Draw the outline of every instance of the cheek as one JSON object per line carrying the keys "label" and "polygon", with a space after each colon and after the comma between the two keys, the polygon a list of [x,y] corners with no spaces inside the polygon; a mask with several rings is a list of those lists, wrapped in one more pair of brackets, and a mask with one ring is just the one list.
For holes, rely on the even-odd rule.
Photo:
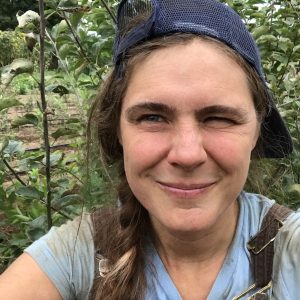
{"label": "cheek", "polygon": [[128,134],[122,136],[123,145],[124,161],[126,174],[134,172],[140,172],[152,167],[159,163],[166,155],[168,151],[169,147],[169,138],[167,138],[163,135],[158,133],[146,133],[132,134],[131,135],[129,131]]}
{"label": "cheek", "polygon": [[252,147],[252,140],[251,140],[245,136],[226,134],[221,134],[218,136],[207,140],[207,150],[212,158],[219,166],[222,169],[229,173],[247,173],[251,155]]}

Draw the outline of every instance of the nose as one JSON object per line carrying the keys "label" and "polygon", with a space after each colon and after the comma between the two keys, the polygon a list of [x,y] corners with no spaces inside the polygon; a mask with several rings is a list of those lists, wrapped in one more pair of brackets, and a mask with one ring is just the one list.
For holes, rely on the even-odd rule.
{"label": "nose", "polygon": [[203,141],[203,135],[198,125],[189,125],[187,126],[182,126],[176,130],[174,135],[172,138],[172,145],[170,150],[168,154],[168,162],[172,165],[190,171],[202,164],[207,160],[207,153]]}

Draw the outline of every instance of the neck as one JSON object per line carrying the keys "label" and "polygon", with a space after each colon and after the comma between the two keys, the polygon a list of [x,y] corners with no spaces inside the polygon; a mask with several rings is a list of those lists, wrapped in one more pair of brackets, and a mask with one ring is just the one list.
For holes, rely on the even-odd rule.
{"label": "neck", "polygon": [[154,243],[159,254],[166,267],[179,263],[189,263],[207,264],[210,260],[214,260],[218,257],[223,257],[224,260],[234,236],[238,219],[239,212],[238,201],[237,201],[227,209],[229,210],[221,216],[216,224],[209,229],[197,232],[173,232],[163,228],[159,228],[160,224],[153,224],[155,234]]}
{"label": "neck", "polygon": [[207,226],[211,229],[204,229],[197,232],[171,232],[161,226],[152,220],[152,223],[155,235],[154,243],[164,265],[180,294],[182,299],[207,299],[220,270],[223,264],[229,248],[234,236],[239,213],[238,201],[235,201],[221,216],[217,217],[217,222],[212,226]]}

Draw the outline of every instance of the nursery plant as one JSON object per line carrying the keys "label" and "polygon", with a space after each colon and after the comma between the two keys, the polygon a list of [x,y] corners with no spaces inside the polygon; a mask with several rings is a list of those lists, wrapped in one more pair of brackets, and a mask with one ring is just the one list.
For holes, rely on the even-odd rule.
{"label": "nursery plant", "polygon": [[[104,169],[99,160],[95,140],[86,140],[89,111],[95,96],[110,67],[116,17],[116,7],[119,1],[109,0],[51,0],[43,1],[39,0],[39,12],[29,10],[17,14],[18,25],[13,33],[22,37],[22,41],[29,50],[28,56],[18,57],[18,51],[13,52],[17,55],[8,59],[1,69],[0,108],[1,119],[0,156],[0,272],[20,254],[25,247],[47,232],[51,226],[60,224],[79,215],[84,211],[113,202],[113,170]],[[263,194],[295,209],[300,206],[300,29],[300,5],[298,1],[236,0],[224,1],[240,13],[256,40],[260,49],[266,78],[289,128],[294,142],[294,153],[288,157],[280,160],[253,160],[249,178],[245,189]],[[17,133],[25,128],[38,137],[35,147],[29,146],[30,138],[20,138]],[[10,119],[7,113],[13,110],[23,112]],[[75,116],[70,113],[70,103],[75,107]],[[0,36],[0,49],[4,46]],[[28,101],[24,103],[24,95]]]}

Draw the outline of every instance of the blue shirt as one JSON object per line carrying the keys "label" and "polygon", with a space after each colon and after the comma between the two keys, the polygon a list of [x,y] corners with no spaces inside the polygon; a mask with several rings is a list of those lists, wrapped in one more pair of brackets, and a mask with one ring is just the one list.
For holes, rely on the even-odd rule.
{"label": "blue shirt", "polygon": [[[94,257],[93,228],[90,216],[85,213],[83,216],[60,227],[51,229],[49,233],[24,250],[30,254],[56,286],[64,300],[71,299],[87,300],[92,286],[95,272]],[[241,293],[254,283],[253,275],[251,269],[251,261],[250,254],[246,246],[251,237],[259,231],[263,218],[274,202],[262,196],[242,192],[239,198],[240,212],[235,235],[226,258],[209,294],[208,300],[214,300],[231,299]],[[300,280],[300,211],[291,215],[287,220],[275,240],[275,251],[273,273],[273,287],[271,292],[271,299],[286,300],[300,299],[300,287],[298,291]],[[151,262],[145,269],[147,281],[146,300],[181,300],[180,295],[152,244],[148,244],[147,253]],[[247,294],[243,299],[247,299],[251,295]],[[155,272],[151,266],[155,266]]]}

